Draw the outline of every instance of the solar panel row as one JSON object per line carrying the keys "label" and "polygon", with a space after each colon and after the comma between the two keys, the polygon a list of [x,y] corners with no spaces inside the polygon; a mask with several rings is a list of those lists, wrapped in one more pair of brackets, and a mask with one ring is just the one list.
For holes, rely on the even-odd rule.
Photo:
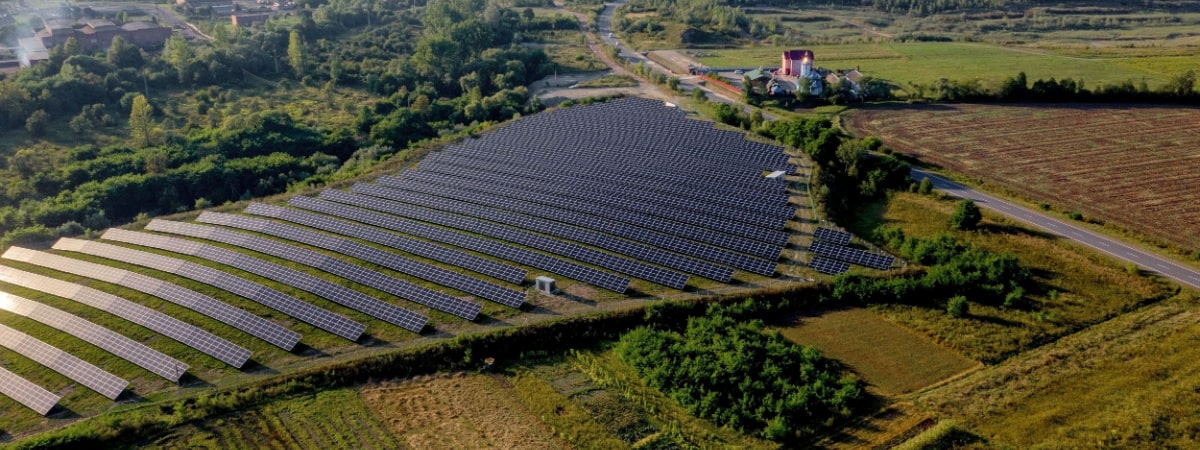
{"label": "solar panel row", "polygon": [[128,386],[129,382],[27,334],[4,325],[0,325],[0,345],[8,348],[89,388],[111,399],[115,400]]}
{"label": "solar panel row", "polygon": [[[509,289],[448,270],[406,258],[396,254],[349,240],[322,233],[314,232],[257,218],[218,213],[206,212],[197,219],[199,222],[232,227],[282,238],[329,250],[365,261],[370,262],[445,286],[461,290],[517,309],[524,303],[525,293]],[[453,311],[455,307],[449,305],[447,312]]]}
{"label": "solar panel row", "polygon": [[250,351],[206,331],[157,311],[116,296],[91,288],[0,265],[0,281],[69,299],[101,310],[122,318],[180,342],[215,358],[236,368],[241,368],[251,356]]}
{"label": "solar panel row", "polygon": [[7,293],[0,292],[0,309],[24,316],[37,321],[83,340],[176,383],[187,369],[188,365],[115,332],[69,313],[50,306]]}
{"label": "solar panel row", "polygon": [[883,270],[889,270],[895,259],[889,256],[873,254],[860,250],[841,246],[821,241],[814,241],[810,246],[809,250],[814,254],[844,261],[857,265]]}
{"label": "solar panel row", "polygon": [[59,397],[43,388],[1,367],[0,368],[0,392],[43,416],[47,414],[57,405]]}
{"label": "solar panel row", "polygon": [[619,293],[625,292],[630,282],[627,278],[622,277],[529,250],[394,216],[376,213],[360,208],[332,202],[297,196],[288,201],[290,206],[331,215],[456,246],[544,270]]}
{"label": "solar panel row", "polygon": [[[773,259],[778,257],[781,245],[786,244],[787,234],[783,232],[748,226],[739,228],[754,236],[746,237],[623,209],[609,207],[592,202],[560,195],[556,195],[472,180],[468,174],[458,177],[442,174],[407,171],[400,177],[383,176],[376,181],[382,185],[484,204],[489,204],[528,214],[561,211],[557,216],[548,218],[565,222],[577,218],[583,213],[614,224],[620,222],[663,235],[676,236],[755,256]],[[768,239],[775,240],[771,242],[762,242]]]}
{"label": "solar panel row", "polygon": [[467,253],[347,221],[304,212],[297,210],[259,203],[252,203],[243,211],[250,214],[279,219],[342,235],[360,239],[400,250],[427,258],[470,270],[518,285],[522,284],[527,271],[508,264],[500,263]]}
{"label": "solar panel row", "polygon": [[837,245],[846,245],[850,243],[852,236],[850,233],[821,227],[817,227],[813,234],[814,239],[825,241]]}
{"label": "solar panel row", "polygon": [[732,269],[697,260],[589,230],[525,215],[512,213],[489,207],[431,195],[379,186],[359,183],[352,188],[353,192],[366,194],[462,215],[470,216],[552,236],[568,239],[612,251],[638,260],[657,264],[723,282],[728,282],[732,277]]}
{"label": "solar panel row", "polygon": [[321,192],[320,198],[368,208],[387,213],[480,234],[497,239],[505,240],[620,272],[639,278],[681,290],[686,284],[687,276],[642,263],[618,257],[586,247],[539,235],[481,221],[377,198],[327,189]]}
{"label": "solar panel row", "polygon": [[846,262],[830,259],[819,256],[814,256],[808,265],[816,271],[830,275],[837,275],[846,272],[850,269],[850,264]]}
{"label": "solar panel row", "polygon": [[[412,312],[354,290],[305,273],[230,250],[197,242],[172,237],[115,229],[108,229],[103,235],[102,239],[144,246],[197,257],[246,271],[313,294],[413,332],[420,333],[429,319],[425,316]],[[158,225],[163,228],[172,228],[176,222],[165,222]]]}
{"label": "solar panel row", "polygon": [[444,294],[331,257],[312,251],[254,236],[225,229],[187,223],[173,222],[155,219],[145,229],[171,233],[217,241],[281,258],[318,269],[406,299],[472,321],[481,309],[480,305]]}
{"label": "solar panel row", "polygon": [[106,282],[129,288],[155,296],[200,313],[259,338],[267,342],[289,351],[298,343],[300,337],[298,333],[238,308],[233,307],[206,295],[157,279],[125,270],[42,252],[16,247],[12,247],[0,257],[24,262]]}
{"label": "solar panel row", "polygon": [[76,239],[62,238],[54,245],[54,249],[78,252],[106,258],[153,269],[157,269],[214,286],[249,299],[296,318],[337,335],[356,342],[365,331],[365,325],[304,302],[271,288],[209,267],[179,259],[103,243]]}

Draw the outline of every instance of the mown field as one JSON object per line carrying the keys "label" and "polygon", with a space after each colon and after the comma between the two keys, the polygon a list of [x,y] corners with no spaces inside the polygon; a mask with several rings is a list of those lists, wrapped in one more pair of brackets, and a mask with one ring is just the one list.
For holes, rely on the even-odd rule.
{"label": "mown field", "polygon": [[994,85],[1023,71],[1030,80],[1053,78],[1083,80],[1087,87],[1133,80],[1135,84],[1144,81],[1152,88],[1187,70],[1200,68],[1194,56],[1173,52],[1130,54],[1116,57],[1100,56],[1072,56],[1068,51],[1058,55],[1055,50],[1011,48],[990,44],[962,42],[924,42],[902,43],[883,42],[879,43],[853,43],[836,45],[770,46],[703,51],[707,56],[694,59],[710,67],[778,67],[781,51],[793,48],[807,48],[813,50],[817,66],[832,69],[858,69],[866,75],[887,80],[903,89],[910,83],[931,83],[941,78],[956,80],[981,79],[985,86]]}
{"label": "mown field", "polygon": [[888,395],[901,395],[915,391],[976,367],[978,363],[936,345],[927,338],[886,321],[876,314],[860,307],[822,312],[816,315],[802,315],[781,323],[781,334],[797,344],[816,347],[826,356],[846,364],[871,385]]}
{"label": "mown field", "polygon": [[1195,169],[1200,162],[1200,150],[1194,146],[1200,136],[1195,124],[1200,122],[1200,109],[1185,107],[1066,105],[1044,106],[935,105],[863,109],[844,117],[843,123],[857,134],[878,136],[891,148],[973,178],[977,178],[1063,211],[1074,211],[1175,245],[1191,253],[1200,249],[1200,205],[1195,200],[1200,194],[1200,174]]}

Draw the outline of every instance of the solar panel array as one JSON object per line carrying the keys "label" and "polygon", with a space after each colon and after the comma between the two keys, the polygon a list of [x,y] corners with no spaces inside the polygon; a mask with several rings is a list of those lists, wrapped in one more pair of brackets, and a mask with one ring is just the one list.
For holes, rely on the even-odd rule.
{"label": "solar panel array", "polygon": [[37,321],[83,340],[176,383],[187,369],[188,365],[115,332],[79,317],[56,308],[11,294],[0,292],[0,309],[24,316]]}
{"label": "solar panel array", "polygon": [[628,241],[590,230],[560,223],[442,197],[372,185],[358,183],[353,188],[353,192],[365,194],[461,215],[474,217],[539,233],[571,240],[609,250],[635,259],[657,264],[723,282],[728,282],[732,277],[733,269],[685,257],[656,248]]}
{"label": "solar panel array", "polygon": [[843,261],[853,264],[883,270],[890,269],[894,261],[894,257],[883,255],[879,255],[856,249],[841,246],[821,241],[816,241],[811,244],[809,249],[813,254]]}
{"label": "solar panel array", "polygon": [[852,235],[847,232],[820,227],[817,227],[813,234],[814,239],[825,241],[837,245],[847,245],[851,242]]}
{"label": "solar panel array", "polygon": [[382,214],[342,204],[298,196],[289,200],[290,206],[331,215],[456,246],[551,272],[619,293],[625,292],[630,282],[628,278],[618,276],[537,252],[482,238],[394,216]]}
{"label": "solar panel array", "polygon": [[[652,216],[670,223],[675,222],[758,240],[769,243],[778,243],[786,234],[782,229],[791,216],[770,218],[769,224],[754,224],[709,217],[685,210],[679,210],[612,194],[600,195],[586,191],[577,185],[550,186],[538,181],[508,176],[493,175],[480,171],[488,169],[482,168],[460,171],[452,176],[456,185],[479,186],[489,189],[519,190],[543,198],[547,196],[565,198],[592,205],[602,211],[604,216],[624,220],[637,219],[641,216]],[[406,171],[405,176],[415,179],[433,180],[440,179],[435,175],[409,175]],[[396,178],[390,177],[378,180],[384,184],[394,183]]]}
{"label": "solar panel array", "polygon": [[59,250],[73,251],[106,258],[163,271],[208,284],[249,299],[296,318],[349,340],[356,341],[364,333],[366,326],[345,317],[301,301],[269,287],[202,265],[174,258],[113,245],[97,242],[66,238],[61,238],[52,248]]}
{"label": "solar panel array", "polygon": [[37,265],[122,286],[155,296],[205,315],[289,351],[299,342],[300,334],[239,308],[234,307],[208,296],[165,281],[117,268],[42,252],[11,246],[1,257]]}
{"label": "solar panel array", "polygon": [[438,310],[446,312],[468,320],[473,320],[481,309],[480,305],[425,288],[354,264],[313,251],[300,248],[275,241],[221,228],[155,219],[146,226],[147,230],[171,233],[216,241],[267,254],[324,271]]}
{"label": "solar panel array", "polygon": [[69,299],[104,311],[173,339],[198,350],[234,367],[241,368],[251,356],[250,351],[199,328],[152,309],[117,296],[88,287],[0,265],[0,281]]}
{"label": "solar panel array", "polygon": [[808,266],[819,272],[831,275],[836,275],[847,272],[850,268],[850,264],[846,262],[826,258],[819,256],[813,256]]}
{"label": "solar panel array", "polygon": [[0,325],[0,346],[4,346],[93,390],[111,399],[115,400],[128,386],[129,382],[118,377],[72,355],[27,334],[4,325]]}
{"label": "solar panel array", "polygon": [[212,212],[205,212],[200,215],[197,222],[219,225],[251,231],[291,240],[370,262],[435,283],[479,296],[518,309],[524,302],[525,293],[506,288],[435,266],[403,257],[399,255],[350,240],[257,218]]}
{"label": "solar panel array", "polygon": [[687,276],[636,261],[618,257],[583,246],[525,231],[424,208],[417,207],[378,198],[327,189],[321,192],[320,198],[367,208],[403,217],[458,229],[512,242],[584,262],[677,289],[682,289],[686,284]]}
{"label": "solar panel array", "polygon": [[489,276],[518,285],[522,283],[527,274],[526,270],[507,264],[501,263],[460,251],[414,239],[347,221],[309,213],[293,209],[259,203],[250,203],[243,212],[251,214],[278,219],[330,232],[360,239],[393,248]]}
{"label": "solar panel array", "polygon": [[0,366],[0,392],[43,416],[47,414],[57,405],[59,397],[43,388],[5,369]]}
{"label": "solar panel array", "polygon": [[[227,249],[197,242],[172,237],[115,229],[108,230],[102,235],[102,239],[150,247],[196,257],[222,264],[249,272],[322,297],[334,302],[413,332],[420,333],[429,319],[425,316],[399,307],[360,292],[302,272]],[[174,222],[164,222],[159,227],[170,228],[178,224]]]}
{"label": "solar panel array", "polygon": [[763,230],[759,238],[778,242],[771,243],[644,214],[606,207],[590,202],[557,195],[543,194],[526,189],[507,188],[491,183],[480,184],[453,177],[422,172],[406,171],[399,177],[384,176],[377,179],[380,185],[478,203],[573,224],[653,244],[660,244],[685,254],[687,246],[674,242],[691,240],[771,260],[777,259],[787,239],[787,233]]}
{"label": "solar panel array", "polygon": [[[783,205],[763,199],[729,196],[724,203],[720,203],[645,190],[622,187],[603,180],[588,180],[537,170],[524,170],[499,162],[469,159],[442,153],[438,153],[422,162],[419,173],[436,173],[468,178],[478,181],[506,181],[512,183],[519,181],[534,181],[543,191],[572,193],[575,197],[587,200],[608,203],[613,195],[644,204],[688,212],[709,220],[723,220],[747,223],[773,229],[796,213],[796,207],[786,206],[786,198],[783,198]],[[444,159],[454,161],[454,164],[438,162]]]}

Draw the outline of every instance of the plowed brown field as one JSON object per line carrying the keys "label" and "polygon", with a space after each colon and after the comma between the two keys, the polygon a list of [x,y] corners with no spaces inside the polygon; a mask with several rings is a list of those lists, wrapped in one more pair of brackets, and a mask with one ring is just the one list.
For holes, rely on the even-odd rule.
{"label": "plowed brown field", "polygon": [[923,105],[857,111],[843,119],[847,127],[861,136],[874,134],[895,150],[974,178],[979,178],[1062,209],[1077,211],[1191,250],[1200,248],[1200,108],[1170,106],[1034,105]]}

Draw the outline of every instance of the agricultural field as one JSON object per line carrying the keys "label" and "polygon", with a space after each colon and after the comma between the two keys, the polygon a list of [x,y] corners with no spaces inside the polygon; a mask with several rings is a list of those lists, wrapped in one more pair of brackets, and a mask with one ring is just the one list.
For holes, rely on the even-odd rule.
{"label": "agricultural field", "polygon": [[843,118],[845,126],[861,135],[876,135],[895,150],[1064,210],[1081,212],[1086,218],[1111,223],[1190,251],[1200,250],[1200,205],[1194,201],[1200,194],[1200,175],[1194,169],[1200,162],[1200,152],[1193,145],[1200,136],[1194,125],[1200,122],[1200,109],[1183,107],[1069,105],[1039,106],[938,105],[863,109]]}
{"label": "agricultural field", "polygon": [[[855,43],[836,45],[803,45],[814,51],[817,66],[833,69],[858,69],[866,75],[887,80],[903,91],[911,83],[931,83],[941,78],[956,80],[981,79],[985,86],[995,86],[1008,77],[1014,77],[1023,70],[1030,80],[1056,78],[1082,80],[1087,87],[1133,80],[1135,84],[1144,81],[1152,88],[1189,69],[1198,68],[1195,57],[1167,50],[1161,53],[1130,53],[1116,58],[1101,56],[1074,56],[1050,50],[1012,48],[983,43],[955,42],[924,42],[902,43],[880,43]],[[797,47],[764,47],[733,49],[703,50],[705,56],[692,58],[698,63],[711,67],[778,67],[781,51]]]}
{"label": "agricultural field", "polygon": [[1200,376],[1194,364],[1200,355],[1195,344],[1200,337],[1200,315],[1196,314],[1198,303],[1194,294],[1186,295],[1122,316],[1013,359],[918,395],[917,405],[960,422],[991,441],[1017,448],[1196,448],[1200,421]]}
{"label": "agricultural field", "polygon": [[345,448],[385,450],[399,447],[386,422],[364,399],[364,395],[354,389],[327,390],[276,402],[256,409],[214,418],[205,422],[178,427],[168,434],[151,442],[144,443],[139,447],[149,449],[220,449],[249,448],[322,449]]}
{"label": "agricultural field", "polygon": [[936,345],[928,339],[884,320],[876,314],[865,309],[853,308],[849,309],[825,311],[815,316],[802,315],[781,323],[781,334],[797,344],[815,347],[827,357],[840,361],[850,367],[865,381],[885,394],[898,395],[910,393],[976,367],[977,363]]}

